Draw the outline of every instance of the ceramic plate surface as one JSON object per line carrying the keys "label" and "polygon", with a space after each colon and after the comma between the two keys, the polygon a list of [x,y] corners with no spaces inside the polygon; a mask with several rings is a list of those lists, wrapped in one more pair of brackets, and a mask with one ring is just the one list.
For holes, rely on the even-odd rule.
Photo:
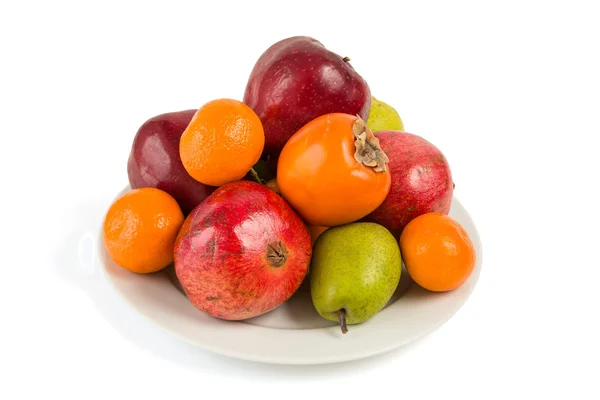
{"label": "ceramic plate surface", "polygon": [[337,325],[320,317],[313,307],[307,285],[303,285],[288,302],[267,314],[241,322],[220,320],[203,314],[188,301],[178,284],[172,266],[155,274],[143,275],[132,273],[116,265],[106,253],[100,234],[100,260],[108,277],[115,289],[134,310],[168,333],[191,344],[212,352],[235,358],[269,363],[292,364],[316,364],[340,362],[368,357],[398,348],[435,330],[452,317],[467,300],[476,285],[482,265],[482,251],[480,239],[473,221],[458,200],[454,197],[450,213],[468,232],[476,248],[477,262],[474,272],[465,284],[451,292],[439,293],[428,292],[414,284],[404,269],[398,289],[385,308],[370,320],[361,324],[349,326],[349,332],[343,335]]}

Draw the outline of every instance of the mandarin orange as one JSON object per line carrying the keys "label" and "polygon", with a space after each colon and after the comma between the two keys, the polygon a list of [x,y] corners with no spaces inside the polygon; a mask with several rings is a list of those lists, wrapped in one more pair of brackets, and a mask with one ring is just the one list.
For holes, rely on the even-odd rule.
{"label": "mandarin orange", "polygon": [[400,237],[400,246],[402,255],[407,271],[412,279],[420,286],[430,291],[441,292],[455,289],[463,284],[473,272],[476,261],[476,255],[474,246],[467,232],[457,221],[445,214],[436,212],[431,212],[416,217],[407,224]]}
{"label": "mandarin orange", "polygon": [[142,188],[129,191],[118,198],[110,207],[105,217],[103,228],[103,237],[106,250],[113,261],[118,265],[130,271],[138,273],[150,273],[158,271],[166,267],[173,262],[175,239],[184,221],[184,216],[176,200],[169,194],[159,189],[153,188]]}
{"label": "mandarin orange", "polygon": [[218,186],[242,179],[259,159],[264,148],[265,138],[261,121],[251,108],[239,101],[231,99],[217,99],[207,103],[198,110],[182,135],[180,141],[180,155],[183,166],[192,177],[201,183],[212,186]]}

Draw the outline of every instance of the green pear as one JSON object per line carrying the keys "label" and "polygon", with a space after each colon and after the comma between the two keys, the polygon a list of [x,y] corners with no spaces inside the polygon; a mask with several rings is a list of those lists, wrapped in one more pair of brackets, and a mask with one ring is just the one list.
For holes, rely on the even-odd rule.
{"label": "green pear", "polygon": [[330,228],[321,234],[314,244],[310,270],[310,284],[312,301],[317,311],[323,318],[340,323],[343,334],[347,332],[347,324],[356,324],[366,321],[375,315],[385,306],[398,286],[401,274],[402,262],[399,243],[389,231],[379,224],[367,222],[357,222]]}
{"label": "green pear", "polygon": [[372,132],[376,132],[388,130],[393,130],[404,131],[404,127],[403,122],[398,112],[391,106],[382,101],[381,101],[372,96],[372,101],[368,120],[367,121],[367,125]]}

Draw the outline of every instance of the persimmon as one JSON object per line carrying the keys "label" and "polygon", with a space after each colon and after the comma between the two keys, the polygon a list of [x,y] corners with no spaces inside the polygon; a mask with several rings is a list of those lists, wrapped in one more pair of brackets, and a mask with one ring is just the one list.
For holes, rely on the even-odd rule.
{"label": "persimmon", "polygon": [[387,166],[389,159],[380,147],[379,142],[362,119],[358,116],[342,113],[330,113],[314,119],[295,133],[285,145],[279,157],[277,171],[277,182],[282,195],[309,224],[326,227],[337,226],[356,221],[364,217],[377,208],[384,200],[389,192],[391,184],[390,170]]}

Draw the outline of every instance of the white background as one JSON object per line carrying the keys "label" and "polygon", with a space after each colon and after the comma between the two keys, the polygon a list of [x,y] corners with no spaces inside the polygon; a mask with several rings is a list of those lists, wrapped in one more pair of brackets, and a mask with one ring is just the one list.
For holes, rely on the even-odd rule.
{"label": "white background", "polygon": [[[540,398],[551,394],[564,398],[598,398],[599,347],[600,219],[598,143],[600,100],[599,22],[593,2],[392,2],[321,1],[285,2],[139,2],[2,2],[0,9],[0,127],[2,271],[0,278],[0,399],[59,397],[63,399],[265,398],[375,398],[384,389],[393,398]],[[374,95],[394,105],[403,117],[407,131],[420,134],[438,146],[449,159],[456,183],[456,194],[476,222],[483,242],[483,268],[479,283],[463,308],[436,332],[400,350],[366,360],[328,366],[297,367],[264,365],[227,359],[181,344],[139,318],[100,280],[92,262],[78,259],[78,244],[89,235],[96,237],[104,213],[115,194],[127,184],[126,161],[133,136],[141,123],[159,113],[197,107],[219,96],[241,99],[249,72],[259,55],[275,41],[298,34],[313,36],[337,53],[351,57],[353,66],[369,83]]]}

